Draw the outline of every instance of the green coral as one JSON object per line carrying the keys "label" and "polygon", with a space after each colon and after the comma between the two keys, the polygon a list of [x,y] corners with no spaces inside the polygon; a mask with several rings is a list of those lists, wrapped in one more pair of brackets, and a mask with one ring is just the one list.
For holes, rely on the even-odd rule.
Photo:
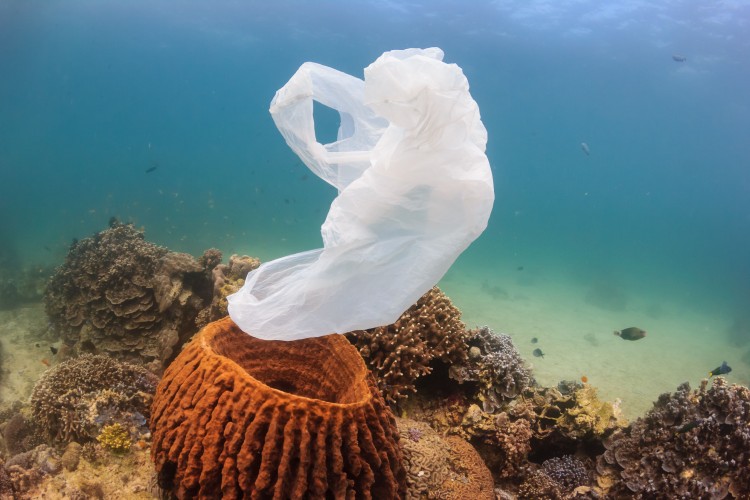
{"label": "green coral", "polygon": [[627,425],[627,421],[623,418],[619,409],[619,404],[602,401],[598,398],[597,389],[593,386],[586,384],[581,388],[575,391],[574,396],[575,406],[567,410],[558,420],[558,424],[561,428],[566,429],[569,436],[577,438],[594,437],[600,439],[614,430]]}
{"label": "green coral", "polygon": [[115,424],[104,426],[100,434],[96,439],[105,447],[116,453],[123,453],[128,452],[132,444],[130,433],[123,426],[116,422]]}

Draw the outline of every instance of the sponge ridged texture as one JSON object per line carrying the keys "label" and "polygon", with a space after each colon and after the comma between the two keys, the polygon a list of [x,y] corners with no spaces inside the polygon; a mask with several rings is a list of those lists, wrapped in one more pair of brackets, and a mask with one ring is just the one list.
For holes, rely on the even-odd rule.
{"label": "sponge ridged texture", "polygon": [[154,397],[151,424],[153,439],[152,453],[161,486],[172,491],[179,498],[397,498],[405,494],[405,476],[394,416],[383,401],[357,350],[340,334],[289,342],[259,340],[241,331],[228,317],[206,326],[167,369]]}

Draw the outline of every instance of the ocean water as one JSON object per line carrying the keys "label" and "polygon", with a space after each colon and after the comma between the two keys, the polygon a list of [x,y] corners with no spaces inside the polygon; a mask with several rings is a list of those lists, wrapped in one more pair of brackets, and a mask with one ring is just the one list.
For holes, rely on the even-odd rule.
{"label": "ocean water", "polygon": [[[442,283],[470,324],[486,324],[515,336],[526,353],[531,335],[545,340],[546,359],[533,361],[546,381],[598,371],[613,398],[630,390],[644,372],[670,389],[685,377],[695,382],[726,358],[735,368],[733,381],[750,383],[750,37],[750,2],[539,0],[450,2],[364,1],[277,2],[51,1],[3,0],[0,11],[0,252],[18,265],[60,265],[72,240],[105,228],[111,216],[144,228],[149,241],[197,255],[207,248],[254,255],[266,260],[321,246],[319,230],[336,191],[310,173],[285,144],[267,112],[271,98],[304,61],[315,61],[361,77],[363,68],[389,49],[440,46],[447,61],[463,67],[489,135],[488,152],[495,180],[496,202],[488,228],[455,264]],[[317,132],[323,143],[335,137],[338,116],[326,109],[317,109]],[[610,332],[629,326],[642,326],[650,335],[637,343],[624,343]],[[640,391],[642,401],[653,400],[655,388]]]}

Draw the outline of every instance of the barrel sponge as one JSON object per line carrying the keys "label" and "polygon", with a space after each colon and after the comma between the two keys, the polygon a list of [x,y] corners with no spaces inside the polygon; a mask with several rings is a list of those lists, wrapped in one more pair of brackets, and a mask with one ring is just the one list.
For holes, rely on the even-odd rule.
{"label": "barrel sponge", "polygon": [[406,490],[406,473],[403,467],[396,420],[384,402],[359,353],[342,335],[333,335],[294,341],[264,341],[245,334],[228,318],[209,324],[198,334],[167,369],[157,389],[152,408],[151,426],[153,437],[152,456],[162,488],[170,490],[180,498],[254,498],[370,498],[383,499],[403,497]]}

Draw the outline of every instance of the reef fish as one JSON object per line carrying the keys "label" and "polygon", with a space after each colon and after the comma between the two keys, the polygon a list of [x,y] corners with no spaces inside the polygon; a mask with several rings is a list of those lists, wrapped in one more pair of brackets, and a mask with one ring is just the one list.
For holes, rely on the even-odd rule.
{"label": "reef fish", "polygon": [[733,369],[728,365],[726,361],[723,361],[722,365],[714,369],[709,372],[709,377],[726,374],[730,373]]}
{"label": "reef fish", "polygon": [[544,358],[544,354],[542,350],[538,348],[536,350],[535,348],[532,354],[536,357],[540,357]]}
{"label": "reef fish", "polygon": [[580,145],[582,150],[588,157],[590,154],[590,149],[587,143],[586,142],[582,142]]}
{"label": "reef fish", "polygon": [[672,59],[676,62],[686,62],[687,60],[688,59],[684,56],[675,54],[673,56],[672,54]]}
{"label": "reef fish", "polygon": [[630,327],[624,329],[620,331],[614,331],[614,335],[619,337],[625,340],[635,341],[644,338],[646,335],[646,331],[636,327]]}

